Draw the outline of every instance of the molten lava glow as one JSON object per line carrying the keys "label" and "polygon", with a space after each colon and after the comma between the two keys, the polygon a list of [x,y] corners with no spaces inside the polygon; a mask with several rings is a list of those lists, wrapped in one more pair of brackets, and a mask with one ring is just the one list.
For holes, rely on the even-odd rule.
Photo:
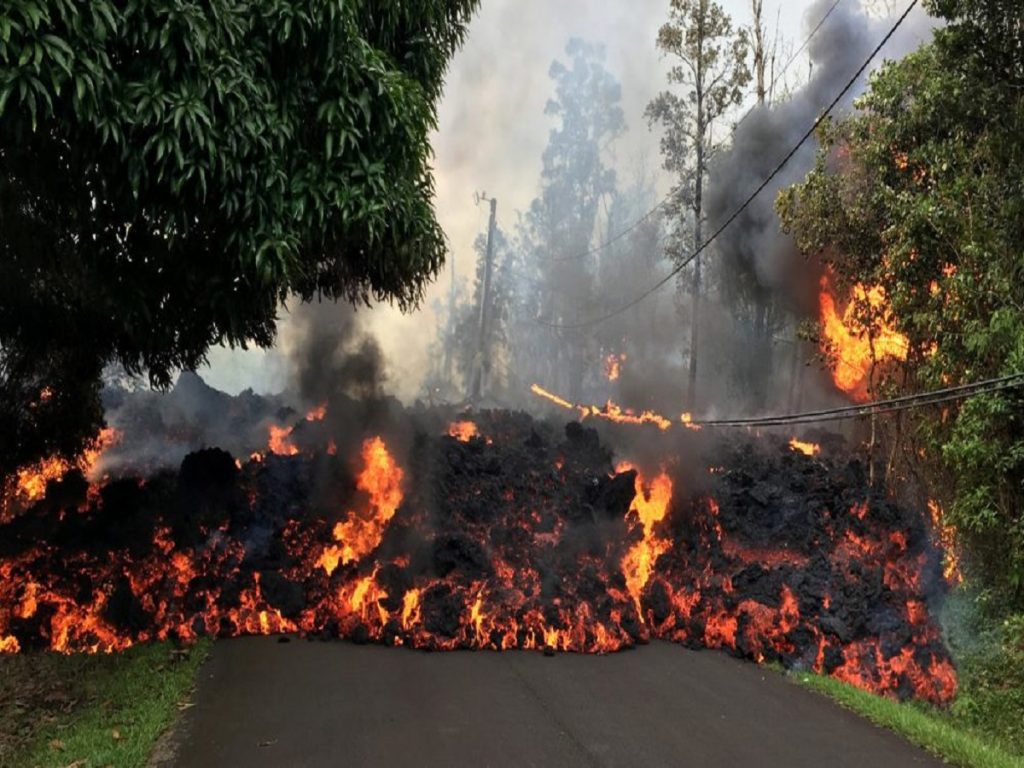
{"label": "molten lava glow", "polygon": [[[906,360],[909,346],[908,338],[896,330],[894,320],[888,306],[883,286],[865,286],[859,283],[854,286],[852,298],[841,315],[837,309],[830,279],[826,275],[822,278],[819,299],[820,320],[824,336],[823,340],[835,354],[836,365],[832,375],[836,386],[856,399],[867,400],[873,366],[889,359]],[[868,307],[875,318],[872,327],[866,327],[857,316],[858,307]]]}
{"label": "molten lava glow", "polygon": [[448,430],[448,435],[462,442],[468,442],[471,438],[479,436],[479,432],[476,424],[471,421],[457,421],[450,424]]}
{"label": "molten lava glow", "polygon": [[72,467],[71,463],[63,459],[54,457],[42,460],[36,464],[17,471],[16,490],[17,495],[27,502],[34,502],[44,497],[47,483],[52,480],[60,480]]}
{"label": "molten lava glow", "polygon": [[605,358],[604,365],[606,378],[612,382],[617,381],[620,377],[623,366],[627,359],[627,355],[625,353],[617,355],[615,354],[610,354]]}
{"label": "molten lava glow", "polygon": [[812,457],[818,454],[821,450],[820,445],[814,443],[801,441],[794,437],[789,441],[789,445],[792,450],[802,453],[807,456]]}
{"label": "molten lava glow", "polygon": [[[16,501],[22,504],[31,504],[45,497],[47,484],[51,481],[59,481],[74,468],[78,468],[87,479],[96,480],[97,468],[104,451],[120,440],[120,435],[115,429],[107,427],[101,430],[76,461],[70,461],[57,457],[44,459],[35,464],[19,469],[15,475],[12,495]],[[2,508],[8,506],[11,500],[6,498],[0,501],[0,518],[3,518]]]}
{"label": "molten lava glow", "polygon": [[[670,477],[663,471],[648,484],[638,471],[635,480],[635,496],[628,514],[642,527],[643,538],[632,546],[622,560],[622,568],[629,593],[632,597],[642,622],[644,615],[641,600],[642,593],[652,574],[658,557],[670,548],[672,542],[656,533],[655,528],[666,516],[672,496],[673,486]],[[622,464],[617,467],[617,472],[621,473],[631,469],[630,465]]]}
{"label": "molten lava glow", "polygon": [[299,449],[291,441],[292,427],[287,427],[275,425],[270,425],[269,429],[268,448],[271,453],[284,456],[292,456],[299,454]]}
{"label": "molten lava glow", "polygon": [[401,487],[404,472],[397,464],[380,437],[375,437],[364,442],[362,452],[364,467],[357,479],[357,488],[369,496],[369,506],[361,511],[349,510],[347,519],[334,525],[333,536],[339,544],[327,546],[318,563],[329,575],[339,566],[358,561],[377,548],[387,526],[403,499]]}
{"label": "molten lava glow", "polygon": [[[442,484],[421,492],[415,463],[408,480],[380,437],[367,439],[356,459],[356,492],[336,525],[281,503],[278,480],[305,478],[313,456],[288,461],[269,456],[245,464],[236,479],[251,504],[242,517],[279,503],[288,520],[273,530],[272,560],[236,518],[226,517],[182,536],[174,511],[155,524],[151,541],[129,549],[63,546],[28,535],[22,547],[0,557],[0,653],[40,648],[61,652],[110,652],[151,640],[300,632],[437,650],[521,648],[600,653],[616,651],[654,638],[729,651],[747,659],[810,668],[878,693],[947,703],[956,691],[956,677],[926,597],[934,549],[911,528],[893,527],[892,508],[871,510],[870,500],[811,514],[814,536],[760,536],[771,528],[747,527],[749,501],[738,470],[713,475],[716,498],[675,488],[666,472],[617,481],[569,446],[551,455],[522,447],[533,429],[487,422],[494,444],[475,440],[472,452],[446,437],[431,438],[441,460],[429,467]],[[863,615],[865,598],[897,629],[833,631],[827,618]],[[807,461],[798,479],[820,489],[831,478],[825,465]],[[82,523],[104,509],[96,503]]]}
{"label": "molten lava glow", "polygon": [[312,409],[306,414],[305,419],[308,422],[316,422],[323,421],[326,416],[327,410],[327,404],[324,403]]}

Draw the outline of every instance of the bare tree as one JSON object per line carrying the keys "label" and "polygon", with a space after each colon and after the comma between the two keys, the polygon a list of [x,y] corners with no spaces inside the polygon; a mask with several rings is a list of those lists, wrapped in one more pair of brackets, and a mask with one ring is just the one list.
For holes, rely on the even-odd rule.
{"label": "bare tree", "polygon": [[[733,28],[732,21],[719,4],[710,0],[670,0],[669,20],[658,30],[657,47],[673,62],[668,74],[669,89],[660,93],[648,105],[645,114],[651,124],[660,123],[665,130],[661,143],[664,168],[678,176],[677,195],[680,205],[679,215],[687,211],[692,217],[694,251],[702,245],[703,201],[704,183],[709,160],[714,150],[713,123],[741,102],[744,88],[750,81],[751,74],[746,62],[749,44],[746,30]],[[696,407],[696,385],[700,334],[701,258],[694,259],[691,287],[692,309],[687,396],[688,410]],[[676,260],[686,258],[685,249],[676,242],[673,255]]]}
{"label": "bare tree", "polygon": [[754,74],[755,78],[757,99],[759,104],[765,104],[767,95],[765,74],[766,66],[765,36],[766,28],[763,21],[763,0],[752,0],[754,46],[753,51]]}

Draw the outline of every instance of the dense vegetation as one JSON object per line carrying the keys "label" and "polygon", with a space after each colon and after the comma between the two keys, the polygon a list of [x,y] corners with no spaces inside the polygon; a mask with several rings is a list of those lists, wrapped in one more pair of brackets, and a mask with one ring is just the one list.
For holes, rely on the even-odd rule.
{"label": "dense vegetation", "polygon": [[0,473],[49,453],[74,454],[99,426],[98,383],[103,366],[113,361],[164,386],[178,369],[198,365],[212,343],[271,345],[279,302],[291,294],[358,300],[394,300],[405,308],[416,304],[445,257],[444,236],[434,217],[428,141],[447,63],[463,37],[476,0],[401,3],[214,0],[206,3],[21,0],[0,5],[0,368]]}
{"label": "dense vegetation", "polygon": [[[930,43],[904,59],[889,64],[876,75],[855,116],[828,127],[814,172],[780,198],[782,216],[805,253],[821,254],[841,283],[863,282],[884,285],[901,329],[911,341],[908,363],[890,376],[889,389],[914,391],[969,382],[1024,371],[1024,71],[1024,8],[1018,2],[986,0],[935,1],[930,9],[950,21]],[[1012,605],[1024,605],[1024,394],[1016,390],[971,398],[962,407],[927,412],[905,425],[900,439],[910,442],[912,455],[923,455],[931,487],[945,490],[948,515],[968,553],[968,569]]]}

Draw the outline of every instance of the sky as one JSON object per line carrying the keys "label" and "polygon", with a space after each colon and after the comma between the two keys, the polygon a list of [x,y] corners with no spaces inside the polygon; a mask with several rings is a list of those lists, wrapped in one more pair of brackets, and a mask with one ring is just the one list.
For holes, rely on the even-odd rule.
{"label": "sky", "polygon": [[[512,228],[516,211],[525,210],[538,192],[542,152],[554,122],[543,111],[552,89],[548,73],[551,62],[562,57],[567,40],[575,36],[607,46],[607,69],[621,81],[627,132],[616,144],[613,161],[622,180],[627,182],[643,167],[657,180],[658,193],[666,192],[670,183],[660,168],[657,133],[651,130],[643,117],[644,106],[665,86],[665,65],[654,46],[658,29],[668,16],[669,0],[484,0],[470,27],[467,42],[453,58],[439,109],[439,126],[431,141],[435,152],[436,214],[450,241],[450,259],[430,289],[421,310],[408,316],[385,304],[365,312],[364,325],[378,338],[388,362],[388,390],[407,401],[417,396],[436,327],[433,305],[447,296],[452,267],[462,279],[473,271],[473,241],[487,226],[487,205],[474,203],[474,193],[485,192],[498,200],[498,222]],[[287,380],[284,359],[276,350],[243,352],[215,349],[210,354],[211,367],[199,372],[214,386],[234,393],[248,386],[263,392],[279,391]],[[812,24],[804,18],[812,0],[763,0],[770,41],[778,34],[780,64],[799,48]],[[722,4],[737,26],[751,24],[751,0],[724,0]],[[794,60],[785,77],[793,85],[806,78],[808,60],[805,54]],[[282,313],[282,337],[287,338],[287,313]],[[840,0],[853,5],[858,0]]]}

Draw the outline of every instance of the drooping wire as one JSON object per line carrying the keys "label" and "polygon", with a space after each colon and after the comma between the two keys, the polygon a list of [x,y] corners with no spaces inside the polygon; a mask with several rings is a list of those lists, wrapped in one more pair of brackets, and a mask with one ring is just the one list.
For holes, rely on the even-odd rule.
{"label": "drooping wire", "polygon": [[[608,239],[584,251],[568,256],[551,258],[550,263],[562,263],[582,260],[609,247],[637,229],[641,225],[672,200],[676,193],[674,188],[651,209],[626,228]],[[835,0],[832,5],[815,26],[795,53],[790,57],[770,84],[772,90],[791,66],[809,45],[828,19],[843,0]],[[757,104],[748,110],[734,125],[734,130],[756,111]]]}
{"label": "drooping wire", "polygon": [[1024,386],[1024,372],[927,392],[823,410],[773,416],[731,419],[693,419],[691,423],[703,427],[750,427],[777,426],[841,420],[913,409],[959,400],[975,396]]}
{"label": "drooping wire", "polygon": [[[727,419],[703,419],[687,418],[685,424],[694,427],[764,427],[826,422],[921,408],[964,399],[978,395],[1024,387],[1024,373],[1016,373],[966,384],[931,390],[927,392],[884,399],[866,403],[800,413],[759,417]],[[572,405],[573,409],[592,410],[582,406]]]}
{"label": "drooping wire", "polygon": [[536,324],[555,329],[570,330],[581,329],[604,322],[620,315],[642,302],[659,290],[697,258],[729,227],[735,222],[750,205],[778,175],[801,148],[816,132],[847,93],[858,81],[866,69],[903,23],[918,3],[918,0],[912,0],[904,12],[825,110],[775,168],[728,218],[697,248],[686,258],[681,261],[663,278],[631,300],[606,314],[586,320],[572,323],[551,323],[537,319]]}

